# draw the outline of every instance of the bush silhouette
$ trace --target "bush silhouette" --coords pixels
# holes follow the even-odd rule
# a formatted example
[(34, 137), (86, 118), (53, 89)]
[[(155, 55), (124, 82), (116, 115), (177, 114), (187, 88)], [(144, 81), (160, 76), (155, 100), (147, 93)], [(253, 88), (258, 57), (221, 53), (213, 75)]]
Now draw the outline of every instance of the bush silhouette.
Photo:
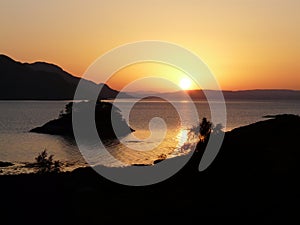
[(207, 142), (213, 129), (213, 125), (208, 119), (204, 117), (198, 126), (192, 127), (189, 134), (193, 139), (195, 136), (199, 137), (199, 141), (202, 142)]
[(53, 155), (48, 156), (47, 150), (46, 149), (40, 153), (39, 154), (35, 159), (36, 161), (36, 166), (38, 169), (38, 171), (36, 171), (40, 174), (49, 173), (57, 173), (61, 171), (61, 165), (60, 161), (53, 161)]

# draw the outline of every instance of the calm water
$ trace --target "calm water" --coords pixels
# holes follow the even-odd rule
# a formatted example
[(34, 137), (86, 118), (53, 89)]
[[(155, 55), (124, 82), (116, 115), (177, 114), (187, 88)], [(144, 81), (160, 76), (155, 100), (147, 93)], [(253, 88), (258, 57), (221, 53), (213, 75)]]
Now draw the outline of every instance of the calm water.
[[(65, 163), (65, 170), (71, 170), (77, 167), (86, 165), (85, 161), (81, 155), (74, 141), (55, 135), (37, 134), (27, 132), (33, 128), (42, 125), (52, 119), (57, 118), (59, 113), (69, 101), (0, 101), (0, 161), (8, 161), (16, 163), (14, 167), (3, 169), (1, 173), (13, 173), (28, 172), (28, 170), (19, 165), (25, 162), (33, 162), (36, 155), (44, 149), (47, 149), (50, 154), (54, 154), (54, 158), (60, 160)], [(182, 153), (180, 148), (187, 138), (188, 128), (195, 125), (195, 118), (190, 117), (190, 103), (184, 102), (176, 102), (177, 106), (182, 109), (182, 113), (186, 115), (185, 120), (180, 122), (180, 117), (172, 105), (166, 102), (154, 101), (143, 101), (136, 104), (132, 110), (129, 117), (129, 125), (137, 131), (122, 139), (122, 143), (113, 142), (107, 143), (107, 148), (112, 155), (125, 164), (142, 163), (151, 163), (162, 154), (171, 157)], [(292, 113), (300, 115), (300, 101), (281, 101), (277, 102), (273, 101), (231, 101), (226, 103), (227, 107), (227, 125), (226, 130), (230, 130), (234, 128), (261, 120), (263, 115), (272, 114)], [(197, 102), (196, 105), (200, 118), (205, 117), (210, 118), (210, 112), (207, 103), (203, 102)], [(120, 164), (114, 163), (108, 155), (101, 155), (95, 160), (95, 164), (101, 164), (109, 166), (118, 166)], [(152, 135), (149, 129), (149, 121), (155, 117), (159, 117), (163, 119), (167, 127), (166, 132), (164, 132), (163, 123), (153, 123), (151, 127)], [(120, 103), (126, 108), (129, 103), (125, 101)], [(137, 151), (133, 149), (153, 149), (148, 151)], [(165, 137), (161, 143), (160, 142), (165, 135)]]

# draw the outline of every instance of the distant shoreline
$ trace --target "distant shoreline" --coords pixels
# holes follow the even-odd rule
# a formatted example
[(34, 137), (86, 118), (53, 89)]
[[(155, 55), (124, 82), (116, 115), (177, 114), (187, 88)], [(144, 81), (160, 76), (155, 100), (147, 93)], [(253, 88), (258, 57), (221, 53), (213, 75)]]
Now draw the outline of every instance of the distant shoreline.
[[(224, 98), (225, 101), (274, 101), (278, 100), (283, 101), (281, 100), (290, 101), (300, 101), (300, 90), (299, 93), (299, 98), (282, 97), (280, 98), (266, 97), (237, 97), (239, 96), (232, 98)], [(90, 101), (87, 99), (78, 100), (70, 99), (0, 99), (0, 102), (51, 102), (55, 101), (60, 102), (71, 102)], [(142, 101), (146, 102), (147, 101), (165, 101), (165, 100), (161, 98), (167, 97), (168, 93), (165, 97), (163, 93), (160, 98), (155, 96), (151, 97), (142, 98)], [(177, 97), (177, 99), (176, 96), (172, 98), (167, 98), (171, 100), (172, 101), (186, 101), (188, 100), (184, 97)], [(131, 97), (132, 98), (126, 97), (128, 98), (123, 98), (117, 99), (118, 101), (123, 101), (125, 102), (129, 100), (133, 100), (139, 98)], [(198, 101), (207, 101), (207, 99), (205, 98), (191, 98), (193, 102)], [(102, 99), (102, 101), (106, 101), (111, 102), (115, 100), (113, 97), (112, 99)], [(218, 101), (218, 98), (214, 100)]]

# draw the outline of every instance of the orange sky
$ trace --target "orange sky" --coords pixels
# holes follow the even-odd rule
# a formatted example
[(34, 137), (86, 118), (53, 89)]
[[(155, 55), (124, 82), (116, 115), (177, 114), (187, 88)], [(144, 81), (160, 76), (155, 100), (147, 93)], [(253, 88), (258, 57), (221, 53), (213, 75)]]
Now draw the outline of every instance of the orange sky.
[[(91, 63), (97, 58), (111, 49), (129, 42), (145, 40), (162, 40), (178, 44), (196, 53), (209, 67), (215, 75), (223, 89), (254, 89), (261, 88), (300, 89), (300, 28), (300, 1), (296, 0), (242, 0), (198, 0), (154, 0), (148, 1), (128, 0), (124, 1), (74, 0), (64, 1), (52, 0), (46, 1), (25, 0), (21, 1), (1, 0), (0, 5), (0, 52), (20, 61), (32, 62), (37, 60), (55, 63), (74, 75), (81, 76)], [(116, 88), (125, 80), (120, 76), (121, 82), (111, 81), (111, 85)], [(129, 75), (134, 77), (146, 71), (142, 69), (135, 68), (136, 74)], [(155, 72), (161, 74), (163, 69)]]

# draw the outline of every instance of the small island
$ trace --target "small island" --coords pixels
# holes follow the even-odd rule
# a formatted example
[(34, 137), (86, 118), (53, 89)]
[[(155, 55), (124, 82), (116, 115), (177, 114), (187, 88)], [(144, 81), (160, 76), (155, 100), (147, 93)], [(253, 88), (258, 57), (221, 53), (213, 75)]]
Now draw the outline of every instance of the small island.
[[(122, 116), (120, 110), (115, 106), (111, 103), (98, 101), (95, 105), (95, 122), (99, 137), (103, 139), (112, 139), (117, 138), (111, 122), (111, 117), (117, 122), (120, 129), (119, 135), (125, 136), (134, 131), (127, 123)], [(88, 104), (92, 104), (92, 102), (82, 102), (76, 103), (70, 102), (65, 106), (65, 110), (60, 112), (59, 118), (50, 121), (40, 127), (33, 128), (30, 132), (58, 135), (74, 138), (72, 123), (72, 115), (73, 107), (77, 107), (76, 108), (73, 113), (82, 113), (86, 109)]]

